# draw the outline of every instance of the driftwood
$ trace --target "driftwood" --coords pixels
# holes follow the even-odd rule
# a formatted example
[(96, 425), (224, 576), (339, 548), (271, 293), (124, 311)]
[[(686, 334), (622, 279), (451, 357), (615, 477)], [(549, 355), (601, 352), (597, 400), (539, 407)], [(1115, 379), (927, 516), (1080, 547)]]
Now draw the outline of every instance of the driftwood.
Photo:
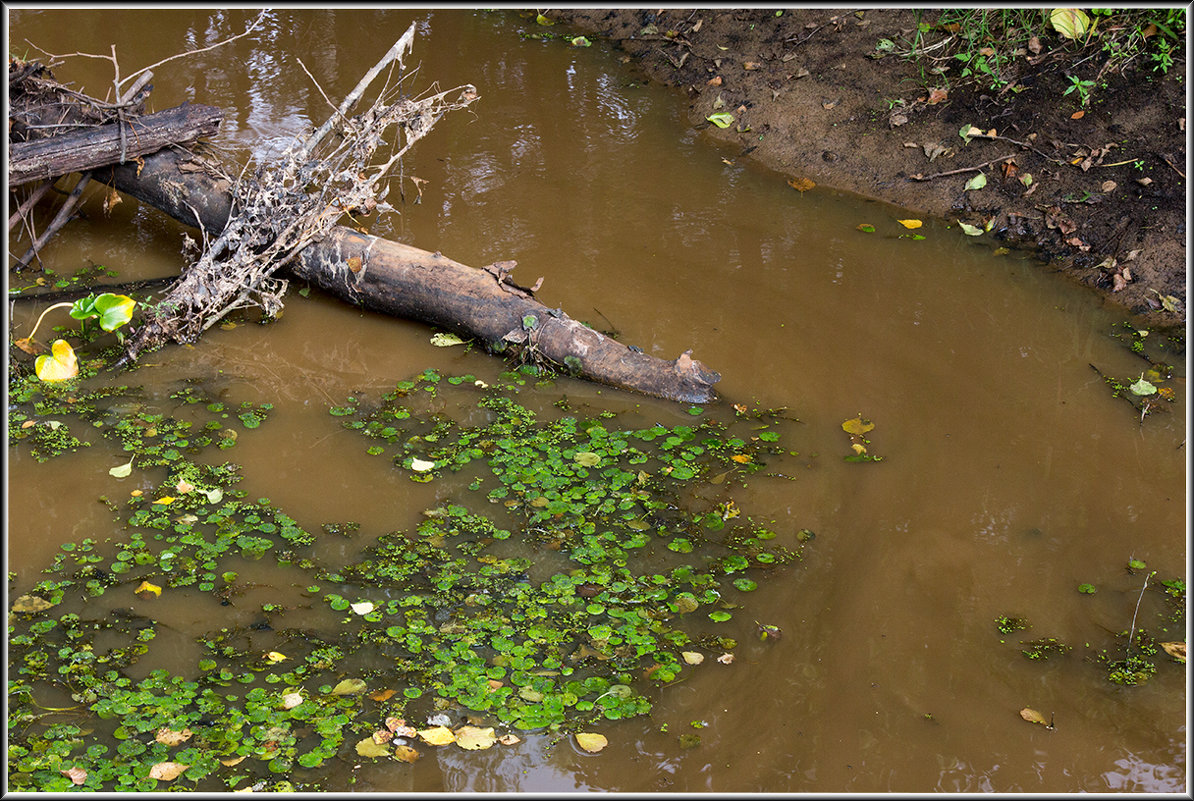
[[(514, 351), (548, 360), (578, 376), (614, 386), (680, 402), (707, 403), (717, 398), (713, 385), (721, 376), (686, 354), (668, 362), (630, 348), (535, 300), (532, 293), (515, 286), (508, 279), (509, 263), (500, 263), (487, 270), (464, 265), (435, 253), (338, 227), (327, 236), (307, 246), (288, 270), (292, 275), (362, 308), (429, 323), (479, 340), (492, 352)], [(97, 171), (95, 177), (185, 223), (211, 231), (222, 231), (232, 207), (229, 181), (214, 177), (171, 150), (148, 156), (139, 172), (135, 164)], [(523, 321), (533, 315), (535, 326), (528, 330)]]
[(202, 137), (214, 135), (224, 114), (221, 110), (210, 106), (185, 104), (172, 109), (131, 119), (127, 124), (121, 121), (93, 127), (87, 127), (57, 136), (13, 143), (9, 149), (9, 167), (8, 184), (10, 188), (35, 180), (51, 178), (133, 159), (159, 150), (168, 145), (190, 143)]

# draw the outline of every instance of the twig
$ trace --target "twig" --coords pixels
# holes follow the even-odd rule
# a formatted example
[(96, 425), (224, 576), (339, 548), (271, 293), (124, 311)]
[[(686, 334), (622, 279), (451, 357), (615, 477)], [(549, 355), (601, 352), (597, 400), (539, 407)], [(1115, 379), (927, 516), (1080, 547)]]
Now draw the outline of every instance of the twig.
[(31, 245), (29, 249), (16, 264), (17, 268), (28, 266), (33, 258), (53, 235), (63, 227), (72, 217), (72, 213), (78, 204), (83, 191), (91, 181), (91, 171), (85, 171), (81, 176), (76, 185), (48, 227)]
[(47, 180), (36, 189), (30, 195), (18, 208), (9, 219), (8, 226), (10, 231), (30, 210), (43, 197), (50, 191), (54, 184), (54, 180)]
[(995, 164), (1015, 158), (1015, 154), (1010, 154), (975, 166), (956, 169), (927, 176), (923, 176), (919, 174), (909, 176), (909, 180), (922, 181), (926, 181), (948, 176), (970, 172), (976, 172)]
[(990, 135), (982, 133), (975, 134), (970, 138), (993, 140), (1002, 140), (1035, 152), (1039, 155), (1048, 160), (1058, 164), (1068, 164), (1068, 162), (1061, 160), (1047, 154), (1030, 144), (999, 135)]
[[(209, 51), (242, 38), (252, 32), (261, 22), (268, 11), (262, 10), (244, 32), (224, 40), (200, 49), (188, 51), (174, 55), (139, 70), (126, 77), (124, 81), (129, 80), (147, 71), (179, 58)], [(123, 81), (116, 81), (116, 87), (119, 91), (119, 86)]]
[(1179, 170), (1163, 155), (1157, 154), (1169, 166), (1184, 180), (1187, 177)]
[(1156, 571), (1146, 574), (1144, 584), (1142, 587), (1135, 609), (1131, 626), (1128, 633), (1128, 641), (1127, 648), (1125, 652), (1125, 659), (1128, 657), (1134, 637), (1135, 627), (1140, 604), (1143, 598), (1145, 590), (1147, 589), (1149, 579)]

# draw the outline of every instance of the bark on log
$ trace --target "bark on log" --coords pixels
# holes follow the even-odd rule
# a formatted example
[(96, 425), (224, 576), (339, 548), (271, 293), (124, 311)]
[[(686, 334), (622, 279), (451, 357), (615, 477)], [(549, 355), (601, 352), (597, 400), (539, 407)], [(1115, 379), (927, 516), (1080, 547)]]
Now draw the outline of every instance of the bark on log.
[(121, 162), (122, 154), (125, 161), (158, 151), (171, 144), (190, 143), (201, 137), (215, 134), (224, 114), (221, 110), (210, 106), (187, 103), (172, 109), (131, 119), (126, 123), (112, 123), (46, 138), (11, 144), (9, 154), (9, 188), (39, 179), (47, 179), (73, 172), (78, 172)]
[[(721, 376), (685, 353), (669, 362), (632, 349), (535, 300), (532, 294), (507, 281), (502, 264), (479, 270), (434, 253), (339, 227), (329, 236), (307, 247), (289, 268), (292, 274), (342, 299), (366, 309), (430, 323), (482, 341), (489, 350), (501, 352), (511, 343), (516, 347), (533, 347), (539, 354), (583, 378), (679, 402), (706, 403), (718, 398), (712, 386)], [(147, 157), (139, 175), (133, 164), (97, 171), (96, 177), (189, 225), (201, 225), (214, 235), (223, 229), (232, 206), (227, 184), (201, 171), (181, 171), (176, 153), (167, 150)], [(530, 331), (523, 323), (531, 315), (536, 321)]]

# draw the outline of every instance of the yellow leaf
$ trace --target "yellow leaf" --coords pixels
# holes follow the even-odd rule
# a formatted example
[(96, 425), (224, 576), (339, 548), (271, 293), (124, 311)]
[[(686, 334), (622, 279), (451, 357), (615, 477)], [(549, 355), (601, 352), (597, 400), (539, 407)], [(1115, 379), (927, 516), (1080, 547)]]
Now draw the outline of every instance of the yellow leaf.
[(446, 745), (451, 743), (455, 740), (455, 736), (450, 729), (444, 726), (438, 726), (423, 730), (417, 732), (418, 736), (430, 745)]
[(267, 660), (271, 663), (276, 664), (286, 660), (288, 657), (281, 653), (276, 651), (271, 651), (265, 655)]
[(233, 758), (223, 759), (219, 760), (221, 764), (228, 767), (232, 767), (238, 764), (247, 759), (247, 756), (239, 756)]
[(11, 611), (22, 613), (33, 613), (43, 611), (56, 605), (37, 596), (29, 595), (24, 595), (14, 601)]
[(356, 753), (360, 756), (370, 758), (376, 758), (385, 756), (389, 756), (391, 752), (387, 744), (377, 743), (374, 738), (370, 736), (358, 742), (355, 747)]
[(913, 219), (909, 219), (907, 220), (898, 220), (899, 223), (908, 229), (915, 229), (920, 228), (923, 224), (921, 220)]
[(607, 747), (608, 741), (606, 737), (600, 734), (594, 733), (577, 733), (575, 736), (578, 745), (584, 750), (591, 753), (596, 753)]
[(1040, 712), (1030, 708), (1025, 708), (1020, 711), (1021, 718), (1028, 722), (1046, 726), (1049, 727), (1049, 723)]
[(788, 184), (793, 188), (802, 193), (816, 187), (816, 184), (812, 180), (805, 177), (800, 177), (788, 180)]
[(368, 696), (371, 699), (380, 703), (385, 701), (394, 695), (396, 691), (392, 689), (382, 690), (376, 691)]
[(494, 735), (494, 729), (490, 727), (482, 728), (474, 726), (465, 725), (455, 731), (456, 744), (466, 750), (481, 750), (491, 748), (497, 741)]
[(866, 447), (859, 443), (853, 443), (852, 447), (856, 454), (862, 455), (867, 453)]
[(172, 503), (176, 499), (171, 496), (165, 496), (152, 502), (153, 504), (162, 505), (168, 505)]
[(417, 750), (407, 745), (400, 745), (395, 748), (393, 759), (407, 763), (412, 763), (422, 756)]
[(156, 596), (160, 596), (162, 591), (161, 587), (153, 584), (146, 580), (143, 580), (141, 584), (135, 589), (134, 593), (151, 592)]
[(857, 417), (843, 422), (842, 427), (844, 431), (853, 435), (861, 436), (874, 429), (875, 425), (869, 421), (864, 421), (859, 417)]
[(1171, 656), (1184, 662), (1186, 659), (1186, 642), (1173, 641), (1161, 643), (1161, 647)]
[(751, 456), (747, 454), (735, 454), (731, 456), (732, 460), (736, 462), (745, 464), (751, 462), (752, 460)]
[(704, 655), (698, 652), (688, 651), (682, 652), (682, 656), (685, 662), (690, 665), (697, 665), (702, 663), (704, 659)]
[(151, 768), (149, 775), (152, 778), (165, 781), (172, 781), (184, 772), (190, 766), (180, 763), (167, 761), (155, 764)]
[(64, 340), (60, 339), (53, 342), (51, 346), (51, 354), (38, 356), (35, 362), (35, 371), (38, 378), (43, 381), (49, 382), (62, 381), (74, 378), (78, 373), (78, 367), (76, 355), (70, 345)]

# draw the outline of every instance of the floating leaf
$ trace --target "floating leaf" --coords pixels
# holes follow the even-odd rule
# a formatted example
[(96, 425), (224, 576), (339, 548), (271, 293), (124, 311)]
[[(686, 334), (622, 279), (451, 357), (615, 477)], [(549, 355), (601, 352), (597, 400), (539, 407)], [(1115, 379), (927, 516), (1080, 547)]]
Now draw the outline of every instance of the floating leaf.
[(688, 651), (684, 651), (681, 655), (686, 663), (690, 665), (696, 665), (701, 664), (704, 660), (704, 655), (698, 652)]
[(180, 763), (167, 761), (155, 764), (150, 768), (149, 777), (159, 780), (166, 781), (172, 781), (184, 772), (190, 766)]
[(1050, 727), (1050, 724), (1039, 711), (1029, 708), (1023, 708), (1020, 712), (1020, 716), (1026, 721), (1032, 723)]
[(303, 696), (298, 692), (293, 692), (282, 695), (282, 705), (284, 709), (292, 709), (303, 702)]
[(341, 696), (355, 694), (364, 691), (367, 685), (364, 680), (357, 678), (349, 678), (341, 681), (331, 690), (332, 694)]
[(432, 461), (427, 461), (416, 458), (412, 460), (411, 469), (416, 472), (425, 472), (434, 468), (436, 464)]
[(901, 225), (908, 229), (915, 229), (920, 228), (923, 224), (922, 220), (914, 219), (909, 219), (907, 220), (897, 220)]
[(608, 745), (608, 741), (606, 737), (597, 733), (591, 733), (581, 732), (575, 734), (577, 744), (584, 750), (591, 753), (596, 753), (601, 751)]
[(192, 737), (192, 732), (188, 729), (177, 731), (164, 727), (157, 731), (155, 738), (156, 741), (169, 747), (176, 746), (188, 740)]
[(601, 463), (600, 456), (595, 452), (578, 452), (573, 458), (576, 463), (585, 467), (594, 467)]
[(1073, 40), (1085, 37), (1090, 28), (1090, 17), (1080, 9), (1053, 9), (1050, 14), (1050, 22), (1055, 30), (1064, 37)]
[(51, 344), (51, 354), (43, 354), (35, 359), (35, 371), (38, 378), (46, 382), (52, 382), (68, 380), (77, 376), (78, 372), (77, 358), (69, 343), (59, 338)]
[(1144, 379), (1142, 374), (1140, 379), (1129, 387), (1134, 394), (1140, 396), (1145, 396), (1155, 394), (1158, 390), (1153, 384)]
[(846, 421), (842, 425), (843, 430), (850, 434), (861, 436), (874, 429), (875, 425), (869, 421), (863, 421), (860, 416)]
[(494, 735), (494, 729), (490, 727), (482, 728), (466, 724), (455, 731), (456, 745), (465, 750), (481, 750), (491, 748), (497, 741)]
[(452, 731), (445, 726), (440, 725), (417, 732), (418, 736), (428, 744), (438, 746), (450, 744), (455, 740), (455, 736)]
[(787, 182), (791, 187), (802, 193), (806, 191), (810, 190), (816, 186), (815, 182), (805, 177), (789, 179)]
[(247, 759), (247, 756), (242, 755), (237, 757), (219, 760), (222, 765), (229, 767), (235, 766)]
[(958, 223), (964, 233), (969, 236), (979, 236), (984, 233), (982, 228), (963, 222), (959, 220)]
[(857, 226), (857, 230), (867, 233), (872, 233), (875, 231), (875, 227), (870, 224), (864, 223)]
[(400, 745), (395, 748), (393, 755), (393, 759), (406, 763), (412, 763), (420, 758), (421, 754), (417, 750), (410, 746), (406, 745)]
[(143, 580), (139, 586), (133, 591), (138, 594), (145, 592), (149, 592), (157, 596), (161, 596), (162, 589), (160, 586), (153, 584), (146, 580)]
[(355, 603), (350, 605), (350, 609), (356, 614), (361, 615), (366, 615), (374, 610), (375, 606), (372, 602), (366, 601)]
[(570, 40), (570, 45), (577, 47), (587, 47), (591, 46), (591, 41), (583, 36), (579, 36)]
[(542, 14), (537, 14), (536, 19), (537, 24), (544, 26), (552, 26), (556, 23)]
[(1184, 662), (1186, 659), (1186, 643), (1178, 641), (1160, 643), (1161, 647), (1171, 656)]
[(716, 661), (722, 664), (728, 665), (733, 663), (735, 656), (731, 653), (724, 653), (718, 657)]
[[(396, 693), (396, 691), (392, 689), (387, 689), (385, 690), (380, 690), (370, 694), (369, 698), (380, 703), (386, 701)], [(397, 719), (387, 719), (387, 727), (390, 720), (399, 720)]]
[(705, 119), (722, 129), (728, 128), (733, 123), (735, 119), (733, 115), (727, 112), (720, 112), (709, 116)]
[(982, 189), (987, 183), (987, 179), (984, 173), (980, 172), (966, 183), (963, 191), (969, 191)]
[(87, 774), (86, 770), (76, 766), (68, 769), (63, 769), (58, 772), (70, 778), (74, 785), (82, 785), (86, 780)]
[(288, 657), (281, 653), (276, 651), (270, 651), (265, 655), (267, 660), (268, 661), (273, 664), (278, 664), (288, 659)]
[(12, 611), (20, 613), (36, 613), (53, 607), (55, 604), (36, 596), (30, 595), (24, 595), (15, 600), (12, 607)]
[(750, 463), (752, 461), (752, 457), (748, 454), (735, 454), (730, 457), (733, 461), (744, 464)]
[(522, 741), (516, 734), (508, 733), (497, 739), (499, 743), (507, 746), (514, 745)]
[(392, 755), (388, 744), (376, 742), (372, 736), (370, 736), (358, 742), (355, 747), (356, 753), (360, 756), (368, 758), (378, 758)]
[(464, 344), (464, 340), (454, 333), (447, 333), (441, 332), (432, 336), (430, 341), (433, 346), (440, 347), (448, 347), (456, 345)]

